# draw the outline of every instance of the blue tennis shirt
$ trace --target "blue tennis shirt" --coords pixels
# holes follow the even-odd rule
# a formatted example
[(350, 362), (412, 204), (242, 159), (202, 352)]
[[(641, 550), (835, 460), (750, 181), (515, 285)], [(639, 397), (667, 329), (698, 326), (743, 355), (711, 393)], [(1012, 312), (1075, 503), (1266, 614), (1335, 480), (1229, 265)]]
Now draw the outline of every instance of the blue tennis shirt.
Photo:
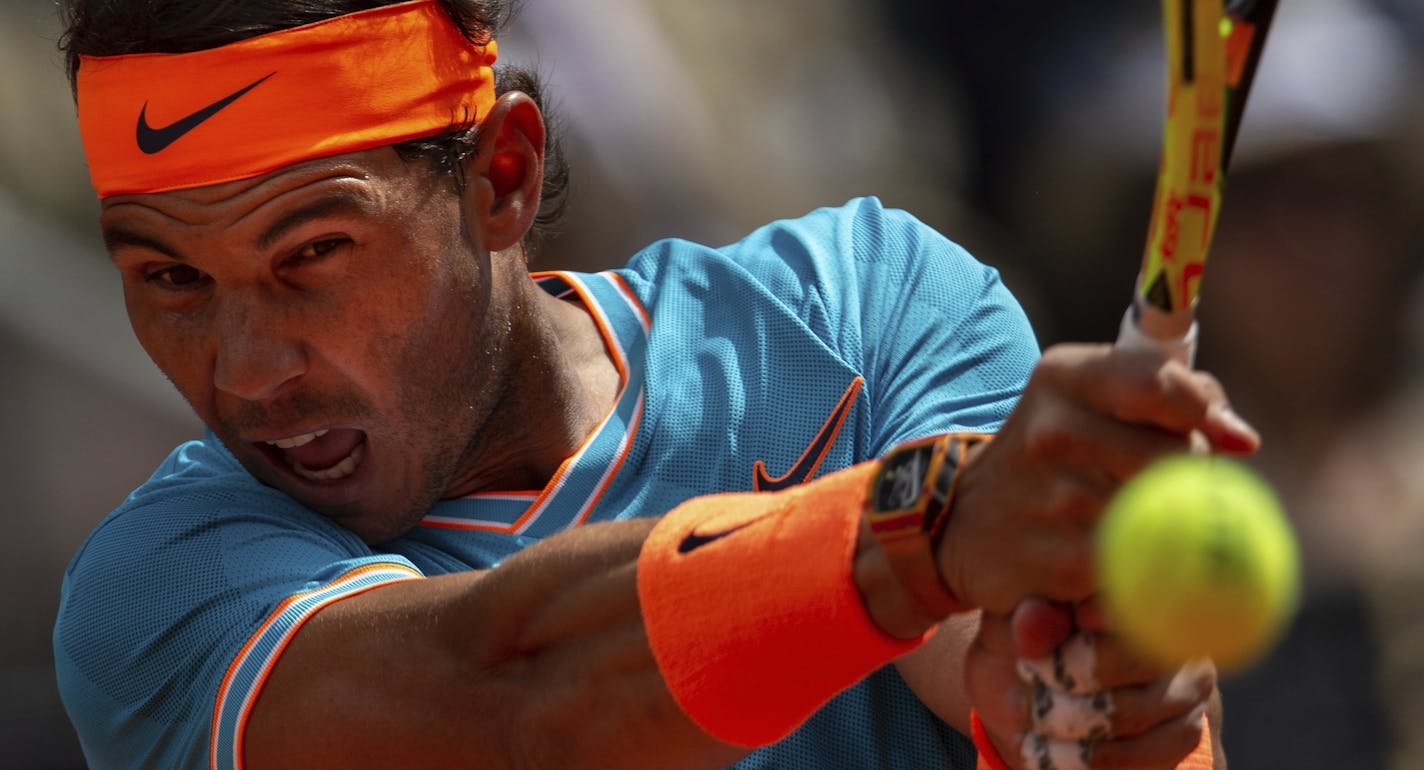
[[(551, 273), (538, 276), (545, 291), (582, 300), (601, 329), (623, 382), (607, 416), (542, 491), (483, 494), (438, 502), (417, 526), (397, 540), (371, 547), (345, 529), (250, 476), (212, 433), (182, 445), (90, 535), (67, 569), (53, 642), (62, 697), (92, 767), (241, 767), (240, 733), (269, 671), (301, 622), (331, 602), (384, 582), (493, 567), (526, 546), (582, 523), (662, 514), (687, 498), (717, 492), (783, 488), (879, 455), (902, 441), (952, 429), (994, 431), (1012, 408), (1039, 353), (1028, 321), (994, 271), (907, 214), (863, 199), (763, 227), (737, 243), (717, 249), (674, 239), (652, 244), (621, 269), (597, 274)], [(836, 698), (786, 740), (754, 753), (737, 766), (745, 768), (974, 767), (973, 744), (929, 713), (889, 665)]]

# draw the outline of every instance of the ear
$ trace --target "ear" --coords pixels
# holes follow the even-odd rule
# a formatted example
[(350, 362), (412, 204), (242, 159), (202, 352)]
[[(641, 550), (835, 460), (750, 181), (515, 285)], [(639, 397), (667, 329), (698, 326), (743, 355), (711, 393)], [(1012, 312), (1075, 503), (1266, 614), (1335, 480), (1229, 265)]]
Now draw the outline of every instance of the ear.
[(499, 251), (519, 244), (533, 226), (541, 198), (545, 141), (545, 126), (540, 110), (532, 98), (522, 92), (512, 91), (500, 96), (480, 127), (476, 152), (466, 160), (466, 184), (464, 200), (468, 222), (480, 242), (489, 251)]

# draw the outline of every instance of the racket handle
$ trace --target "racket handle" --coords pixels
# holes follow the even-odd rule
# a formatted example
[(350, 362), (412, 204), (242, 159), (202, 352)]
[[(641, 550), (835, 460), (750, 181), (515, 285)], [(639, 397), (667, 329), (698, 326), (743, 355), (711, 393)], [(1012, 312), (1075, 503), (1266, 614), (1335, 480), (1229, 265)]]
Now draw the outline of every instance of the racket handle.
[[(1151, 309), (1143, 310), (1140, 306), (1134, 305), (1129, 307), (1124, 315), (1116, 342), (1116, 347), (1132, 350), (1153, 350), (1190, 368), (1194, 363), (1199, 327), (1194, 319), (1185, 324), (1185, 331), (1149, 333), (1144, 322), (1149, 314), (1157, 312)], [(1179, 328), (1184, 324), (1176, 320), (1171, 326)]]

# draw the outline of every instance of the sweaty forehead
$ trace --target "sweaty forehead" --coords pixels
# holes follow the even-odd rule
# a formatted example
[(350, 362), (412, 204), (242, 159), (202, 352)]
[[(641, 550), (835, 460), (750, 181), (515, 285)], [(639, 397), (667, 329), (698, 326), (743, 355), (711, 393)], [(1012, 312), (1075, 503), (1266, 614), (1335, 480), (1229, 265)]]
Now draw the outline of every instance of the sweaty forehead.
[(291, 197), (309, 189), (377, 199), (414, 182), (412, 164), (403, 161), (392, 148), (385, 147), (338, 156), (296, 163), (261, 176), (237, 181), (160, 192), (117, 195), (102, 200), (101, 210), (105, 216), (135, 206), (175, 212), (230, 208), (240, 211), (255, 209), (275, 200)]
[(109, 250), (128, 245), (152, 246), (182, 232), (217, 228), (221, 232), (242, 230), (244, 238), (255, 238), (257, 247), (265, 247), (295, 225), (312, 219), (340, 214), (373, 217), (403, 207), (414, 207), (422, 185), (432, 184), (433, 175), (422, 165), (405, 161), (389, 147), (295, 164), (257, 178), (207, 186), (152, 193), (119, 195), (102, 200), (100, 223)]

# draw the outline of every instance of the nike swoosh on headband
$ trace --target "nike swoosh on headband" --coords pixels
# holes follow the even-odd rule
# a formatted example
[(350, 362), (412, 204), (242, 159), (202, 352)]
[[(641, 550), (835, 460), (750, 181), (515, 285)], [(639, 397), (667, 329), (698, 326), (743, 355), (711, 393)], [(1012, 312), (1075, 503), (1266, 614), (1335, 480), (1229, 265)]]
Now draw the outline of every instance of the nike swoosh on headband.
[(146, 119), (146, 101), (141, 109), (136, 128), (136, 139), (139, 149), (146, 154), (152, 155), (162, 151), (179, 139), (256, 87), (276, 73), (273, 72), (219, 100), (208, 105), (168, 125), (156, 128), (149, 125)]

